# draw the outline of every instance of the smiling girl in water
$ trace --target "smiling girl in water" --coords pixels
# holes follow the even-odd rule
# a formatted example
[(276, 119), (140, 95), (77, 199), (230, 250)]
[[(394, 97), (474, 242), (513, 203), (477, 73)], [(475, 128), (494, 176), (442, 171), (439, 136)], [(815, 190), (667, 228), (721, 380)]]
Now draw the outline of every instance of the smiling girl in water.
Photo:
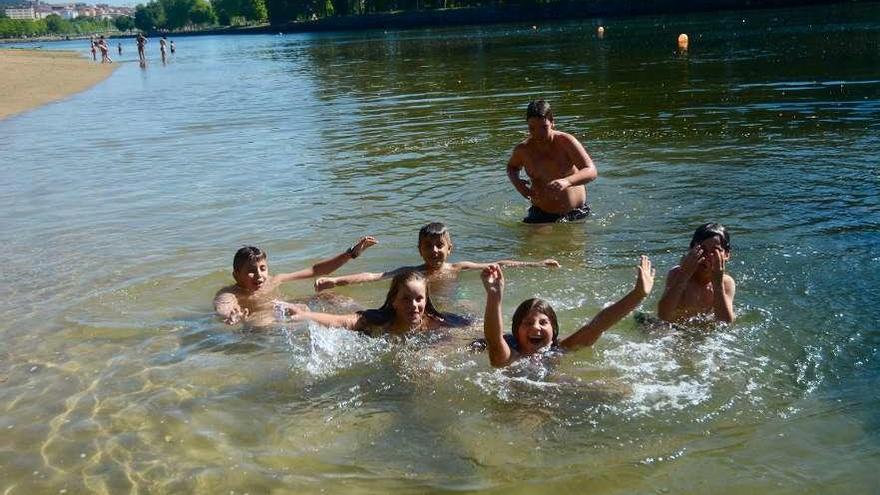
[(416, 271), (409, 271), (397, 274), (392, 281), (385, 302), (380, 308), (361, 311), (351, 314), (331, 314), (310, 311), (306, 306), (281, 302), (275, 304), (295, 321), (313, 321), (323, 326), (343, 328), (366, 333), (371, 335), (384, 333), (395, 334), (429, 331), (441, 328), (463, 326), (467, 324), (466, 319), (456, 315), (439, 312), (434, 306), (428, 293), (427, 280), (424, 274)]
[(618, 322), (636, 308), (652, 289), (655, 273), (647, 256), (641, 256), (635, 287), (619, 301), (603, 309), (589, 322), (574, 333), (561, 341), (558, 340), (559, 330), (556, 314), (548, 302), (535, 298), (529, 299), (520, 304), (514, 313), (512, 324), (512, 334), (504, 335), (502, 331), (503, 320), (501, 303), (504, 287), (503, 273), (498, 265), (492, 265), (482, 271), (482, 279), (487, 295), (484, 326), (485, 341), (492, 366), (499, 367), (505, 366), (522, 356), (527, 356), (550, 350), (559, 350), (568, 351), (591, 345), (609, 328)]

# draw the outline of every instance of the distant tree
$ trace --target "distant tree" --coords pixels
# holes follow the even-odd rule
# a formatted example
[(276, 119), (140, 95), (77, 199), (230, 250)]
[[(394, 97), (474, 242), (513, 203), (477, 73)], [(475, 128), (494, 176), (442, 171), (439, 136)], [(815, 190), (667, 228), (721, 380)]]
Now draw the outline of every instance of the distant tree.
[(217, 23), (217, 16), (210, 3), (205, 0), (195, 0), (195, 1), (190, 10), (189, 15), (189, 20), (191, 24), (198, 25), (211, 25)]
[(57, 14), (51, 14), (45, 18), (46, 28), (49, 33), (59, 34), (63, 34), (71, 32), (71, 27), (70, 23), (66, 21)]
[(134, 24), (139, 30), (146, 31), (153, 31), (157, 29), (165, 27), (166, 23), (166, 15), (162, 4), (157, 2), (151, 2), (145, 6), (141, 4), (137, 5), (135, 11)]
[(134, 19), (128, 16), (119, 16), (114, 19), (114, 24), (120, 32), (125, 32), (130, 31), (134, 29), (135, 25)]

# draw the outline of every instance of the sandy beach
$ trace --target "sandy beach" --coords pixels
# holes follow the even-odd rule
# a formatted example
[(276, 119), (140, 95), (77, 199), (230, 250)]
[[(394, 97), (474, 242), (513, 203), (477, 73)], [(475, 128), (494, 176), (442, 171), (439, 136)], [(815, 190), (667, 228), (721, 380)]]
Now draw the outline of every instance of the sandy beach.
[(78, 55), (72, 52), (0, 49), (0, 120), (29, 109), (54, 101), (85, 90), (109, 76), (119, 64), (99, 64)]

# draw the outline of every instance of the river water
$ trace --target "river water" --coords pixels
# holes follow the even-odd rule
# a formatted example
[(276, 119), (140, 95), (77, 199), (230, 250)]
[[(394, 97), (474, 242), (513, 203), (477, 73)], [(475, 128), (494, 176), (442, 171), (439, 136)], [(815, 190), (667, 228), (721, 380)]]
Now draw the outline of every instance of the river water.
[[(464, 491), (519, 493), (875, 493), (880, 452), (880, 331), (876, 306), (880, 296), (880, 8), (870, 5), (578, 21), (532, 26), (509, 25), (411, 31), (181, 38), (167, 66), (158, 61), (158, 39), (151, 40), (148, 67), (138, 68), (130, 39), (118, 70), (98, 87), (0, 122), (3, 269), (0, 273), (0, 489), (5, 493), (414, 493)], [(559, 259), (563, 268), (507, 270), (506, 318), (521, 300), (536, 294), (553, 302), (565, 335), (629, 289), (639, 253), (648, 253), (658, 268), (657, 286), (641, 310), (654, 312), (668, 269), (676, 264), (697, 224), (719, 220), (731, 230), (738, 323), (731, 328), (674, 333), (646, 331), (629, 318), (606, 333), (593, 348), (568, 355), (548, 369), (529, 364), (499, 372), (463, 346), (481, 333), (483, 291), (477, 273), (466, 273), (452, 290), (436, 295), (441, 309), (474, 314), (478, 325), (435, 338), (393, 342), (289, 322), (262, 333), (226, 327), (212, 316), (212, 294), (230, 281), (232, 255), (242, 244), (257, 244), (269, 251), (271, 271), (291, 271), (343, 250), (361, 234), (374, 234), (381, 243), (337, 272), (373, 271), (419, 262), (415, 233), (429, 220), (448, 223), (455, 246), (452, 260)], [(525, 136), (524, 106), (538, 96), (553, 103), (558, 128), (579, 137), (597, 164), (601, 177), (588, 188), (595, 214), (588, 222), (537, 228), (518, 223), (527, 206), (507, 182), (504, 167), (512, 147)], [(337, 290), (367, 308), (380, 305), (388, 285), (381, 283)], [(283, 289), (288, 298), (307, 296), (312, 288), (304, 281)], [(690, 34), (690, 52), (677, 53), (674, 42), (680, 31)], [(87, 53), (86, 42), (43, 44)], [(604, 40), (594, 36), (600, 22), (608, 27)]]

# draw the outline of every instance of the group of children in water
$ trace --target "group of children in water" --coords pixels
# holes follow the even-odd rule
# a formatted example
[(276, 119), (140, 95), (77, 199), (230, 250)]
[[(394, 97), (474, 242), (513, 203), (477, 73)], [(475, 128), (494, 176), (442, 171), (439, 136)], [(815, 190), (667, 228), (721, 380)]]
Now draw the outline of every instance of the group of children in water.
[[(487, 348), (491, 365), (498, 367), (506, 366), (520, 357), (551, 351), (575, 350), (595, 343), (602, 333), (631, 313), (652, 291), (655, 273), (647, 256), (641, 256), (633, 289), (618, 301), (604, 308), (586, 324), (570, 335), (560, 340), (557, 317), (551, 305), (535, 297), (522, 302), (512, 316), (511, 334), (503, 333), (502, 299), (505, 285), (502, 267), (559, 267), (557, 260), (528, 261), (500, 260), (493, 263), (448, 262), (454, 244), (445, 224), (434, 222), (419, 230), (418, 249), (424, 263), (383, 272), (330, 277), (333, 272), (378, 242), (372, 236), (363, 237), (344, 252), (300, 271), (270, 276), (266, 252), (254, 246), (240, 248), (233, 259), (233, 276), (236, 283), (220, 290), (214, 300), (215, 311), (228, 325), (246, 321), (253, 324), (267, 324), (278, 311), (295, 321), (311, 321), (324, 326), (349, 329), (372, 335), (387, 333), (400, 334), (467, 325), (467, 320), (459, 316), (440, 312), (431, 301), (428, 282), (456, 278), (463, 270), (480, 270), (486, 294), (483, 347)], [(540, 101), (530, 103), (527, 113), (529, 137), (515, 149), (508, 166), (508, 176), (518, 191), (529, 199), (532, 204), (524, 223), (569, 222), (588, 210), (584, 184), (596, 178), (596, 170), (583, 147), (571, 136), (553, 129), (553, 117), (546, 102)], [(658, 317), (665, 322), (677, 323), (701, 316), (708, 316), (720, 322), (733, 323), (734, 279), (725, 271), (731, 249), (728, 231), (718, 223), (707, 223), (697, 228), (680, 263), (669, 271), (664, 292), (658, 304)], [(276, 300), (276, 291), (281, 283), (315, 277), (315, 290), (322, 291), (338, 286), (392, 279), (385, 303), (379, 308), (344, 314), (334, 314), (311, 311), (308, 306)], [(524, 168), (531, 182), (519, 178), (519, 171)]]

